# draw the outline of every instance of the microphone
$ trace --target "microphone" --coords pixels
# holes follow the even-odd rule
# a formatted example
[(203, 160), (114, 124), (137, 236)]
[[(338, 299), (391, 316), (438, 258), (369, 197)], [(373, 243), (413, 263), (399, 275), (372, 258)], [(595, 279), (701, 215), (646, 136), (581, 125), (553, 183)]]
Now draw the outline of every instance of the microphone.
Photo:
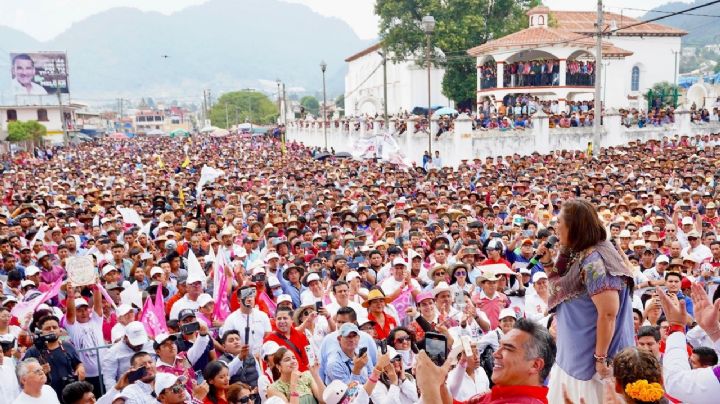
[[(539, 254), (537, 254), (532, 258), (530, 259), (529, 264), (526, 269), (532, 271), (539, 263), (539, 262), (543, 255)], [(556, 236), (551, 236), (545, 244), (545, 248), (549, 250), (553, 248), (556, 243), (557, 243), (558, 239)]]

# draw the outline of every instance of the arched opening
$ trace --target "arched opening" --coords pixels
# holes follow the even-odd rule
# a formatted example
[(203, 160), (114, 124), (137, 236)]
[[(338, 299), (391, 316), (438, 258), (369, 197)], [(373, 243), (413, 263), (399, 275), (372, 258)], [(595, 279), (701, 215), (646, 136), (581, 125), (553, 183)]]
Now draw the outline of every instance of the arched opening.
[(504, 65), (504, 81), (505, 87), (532, 87), (555, 86), (559, 85), (559, 58), (548, 52), (537, 50), (523, 50), (509, 57)]
[(545, 24), (545, 20), (543, 15), (539, 15), (538, 18), (538, 25), (541, 26)]
[(631, 91), (639, 91), (640, 85), (640, 70), (639, 66), (633, 66), (631, 73)]
[(486, 89), (497, 88), (497, 65), (495, 60), (492, 56), (488, 56), (478, 61), (478, 80), (480, 85), (480, 89)]
[(567, 58), (566, 77), (566, 86), (594, 86), (595, 78), (595, 56), (586, 50), (579, 50), (574, 52)]

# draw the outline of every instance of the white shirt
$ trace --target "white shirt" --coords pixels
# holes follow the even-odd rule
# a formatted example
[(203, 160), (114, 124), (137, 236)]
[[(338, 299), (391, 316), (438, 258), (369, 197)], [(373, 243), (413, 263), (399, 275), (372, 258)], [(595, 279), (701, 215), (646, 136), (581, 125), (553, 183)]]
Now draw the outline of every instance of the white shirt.
[(470, 377), (466, 371), (466, 366), (458, 365), (449, 372), (447, 380), (448, 388), (454, 400), (461, 401), (465, 401), (476, 395), (484, 393), (490, 390), (489, 384), (489, 380), (483, 368), (479, 366), (474, 373), (474, 377)]
[[(353, 309), (358, 317), (364, 316), (367, 317), (367, 310), (357, 303), (350, 300), (346, 306)], [(336, 316), (337, 312), (342, 307), (338, 302), (333, 302), (325, 307), (328, 312), (331, 316)]]
[(111, 342), (114, 343), (118, 341), (124, 337), (125, 335), (125, 330), (126, 326), (119, 322), (118, 322), (112, 327), (111, 332)]
[(699, 258), (701, 262), (707, 259), (712, 259), (712, 253), (710, 249), (706, 246), (704, 244), (700, 244), (694, 249), (689, 246), (683, 249), (681, 253), (681, 257), (687, 257), (691, 255), (695, 256)]
[[(403, 287), (405, 280), (397, 281), (394, 277), (390, 277), (385, 279), (381, 284), (381, 288), (384, 294), (388, 296), (396, 292), (398, 288)], [(422, 289), (416, 279), (411, 279), (410, 283), (412, 290), (420, 291)]]
[(48, 385), (43, 385), (41, 391), (41, 396), (38, 398), (33, 397), (23, 392), (11, 403), (13, 404), (59, 404), (58, 396), (54, 390)]
[[(406, 374), (406, 378), (400, 386), (392, 385), (388, 388), (382, 382), (378, 382), (372, 392), (370, 398), (374, 404), (413, 404), (419, 401), (419, 397), (417, 391), (416, 383), (410, 380)], [(364, 388), (362, 386), (358, 386), (360, 391), (364, 392)], [(352, 401), (353, 404), (361, 402), (356, 399)]]
[(545, 312), (547, 309), (547, 304), (540, 296), (536, 294), (530, 295), (525, 295), (525, 317), (530, 320), (538, 322), (545, 316)]
[(181, 310), (187, 309), (191, 309), (196, 312), (199, 308), (199, 302), (190, 300), (187, 295), (185, 295), (173, 304), (169, 317), (172, 320), (178, 320), (178, 317)]
[[(688, 359), (685, 335), (680, 332), (675, 332), (666, 339), (666, 348), (662, 363), (663, 369), (664, 388), (667, 394), (683, 402), (698, 404), (707, 404), (716, 403), (720, 393), (720, 382), (713, 372), (712, 367), (691, 370)], [(717, 352), (720, 347), (720, 340), (713, 345)]]
[(2, 357), (2, 365), (0, 365), (0, 379), (3, 383), (0, 383), (0, 404), (10, 404), (17, 398), (21, 391), (19, 385), (16, 375), (16, 362), (14, 358), (10, 357)]
[(30, 91), (16, 80), (12, 80), (12, 94), (23, 95), (48, 95), (48, 94), (44, 87), (36, 83), (30, 82), (31, 86)]
[(249, 317), (249, 329), (248, 344), (252, 354), (261, 354), (262, 345), (265, 334), (272, 331), (270, 321), (267, 314), (253, 307), (251, 314), (245, 314), (239, 309), (230, 314), (226, 319), (220, 330), (221, 337), (227, 330), (238, 330), (241, 340), (244, 343), (246, 336), (246, 326), (248, 326), (248, 315)]
[[(103, 319), (97, 315), (94, 311), (91, 311), (89, 322), (84, 323), (80, 323), (76, 320), (72, 325), (68, 322), (66, 326), (71, 342), (78, 351), (79, 357), (85, 368), (87, 377), (95, 377), (99, 376), (97, 351), (91, 350), (79, 351), (82, 349), (90, 348), (104, 345), (104, 339), (102, 331)], [(104, 349), (100, 349), (101, 357)]]

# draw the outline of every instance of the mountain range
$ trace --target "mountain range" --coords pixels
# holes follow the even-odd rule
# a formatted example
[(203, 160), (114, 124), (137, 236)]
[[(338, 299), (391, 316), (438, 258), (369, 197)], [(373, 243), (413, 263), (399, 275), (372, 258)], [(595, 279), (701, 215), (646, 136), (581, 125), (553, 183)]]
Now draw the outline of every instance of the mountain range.
[[(298, 92), (316, 94), (322, 91), (321, 60), (327, 61), (326, 81), (329, 95), (338, 95), (343, 92), (346, 67), (343, 59), (370, 45), (370, 41), (361, 40), (346, 23), (336, 18), (322, 16), (303, 5), (287, 3), (279, 0), (210, 0), (206, 3), (189, 7), (169, 15), (130, 8), (113, 8), (73, 24), (65, 31), (49, 41), (41, 42), (18, 30), (0, 26), (3, 48), (8, 51), (67, 51), (68, 57), (70, 90), (73, 98), (112, 102), (115, 98), (149, 96), (171, 99), (200, 100), (203, 89), (209, 88), (215, 98), (221, 93), (250, 87), (271, 93), (277, 91), (276, 79), (282, 80), (288, 88), (295, 88)], [(0, 89), (7, 97), (10, 81), (9, 77), (0, 79)]]
[[(720, 43), (720, 2), (700, 9), (662, 19), (658, 23), (682, 29), (689, 33), (683, 39), (684, 46), (699, 46), (712, 43)], [(708, 3), (708, 0), (697, 0), (693, 3), (679, 2), (671, 2), (652, 9), (639, 19), (646, 20), (659, 17), (700, 5)]]

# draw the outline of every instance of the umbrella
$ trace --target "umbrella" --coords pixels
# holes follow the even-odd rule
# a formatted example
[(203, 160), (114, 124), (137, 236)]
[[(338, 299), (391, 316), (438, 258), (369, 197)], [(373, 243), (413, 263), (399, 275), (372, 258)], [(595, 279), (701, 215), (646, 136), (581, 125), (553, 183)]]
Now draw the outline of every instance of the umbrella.
[(207, 127), (203, 127), (200, 131), (200, 133), (209, 133), (214, 131), (219, 128), (217, 128), (212, 126), (205, 126)]
[(453, 115), (458, 113), (458, 111), (452, 108), (448, 107), (444, 107), (435, 111), (434, 115), (439, 115), (437, 116), (444, 115)]
[(229, 131), (224, 129), (216, 128), (210, 135), (210, 136), (215, 137), (225, 137), (229, 135)]
[(121, 132), (115, 132), (117, 133), (110, 134), (109, 137), (110, 139), (117, 140), (124, 140), (128, 139), (127, 135)]
[(335, 155), (336, 158), (352, 158), (352, 155), (350, 153), (346, 152), (340, 152)]
[(190, 136), (190, 132), (187, 131), (187, 130), (180, 128), (178, 129), (176, 129), (170, 132), (170, 137), (183, 136)]
[(316, 160), (321, 160), (321, 161), (326, 159), (332, 155), (329, 153), (320, 153), (313, 158)]

